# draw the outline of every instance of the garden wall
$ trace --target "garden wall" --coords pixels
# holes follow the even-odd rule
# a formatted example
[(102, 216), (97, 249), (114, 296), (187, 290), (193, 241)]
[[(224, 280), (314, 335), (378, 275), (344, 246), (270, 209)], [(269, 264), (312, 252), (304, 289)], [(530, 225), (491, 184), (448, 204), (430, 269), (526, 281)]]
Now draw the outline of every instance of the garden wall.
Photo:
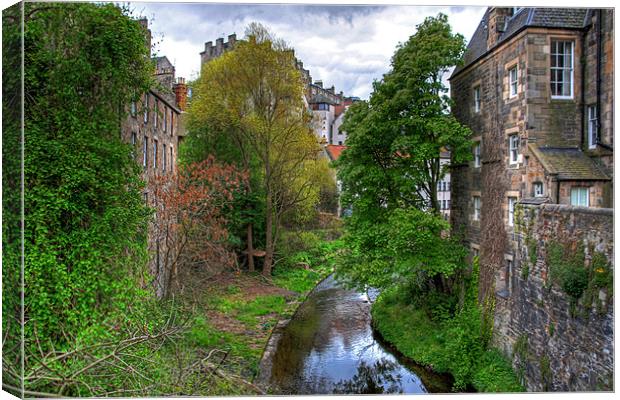
[(544, 205), (520, 205), (517, 210), (515, 232), (512, 236), (513, 254), (506, 256), (507, 262), (496, 278), (495, 317), (494, 338), (496, 345), (512, 356), (514, 367), (529, 391), (613, 390), (613, 209)]

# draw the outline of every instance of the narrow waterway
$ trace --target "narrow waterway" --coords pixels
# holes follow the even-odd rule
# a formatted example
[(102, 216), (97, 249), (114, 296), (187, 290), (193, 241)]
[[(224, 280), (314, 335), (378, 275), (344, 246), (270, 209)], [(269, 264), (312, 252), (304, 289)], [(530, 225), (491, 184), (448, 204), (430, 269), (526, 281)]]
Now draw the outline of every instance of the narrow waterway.
[(257, 382), (278, 394), (364, 394), (449, 392), (450, 383), (447, 377), (434, 374), (396, 354), (374, 333), (371, 327), (370, 302), (367, 295), (345, 288), (330, 276), (316, 287), (288, 324), (274, 332), (274, 347), (266, 352)]

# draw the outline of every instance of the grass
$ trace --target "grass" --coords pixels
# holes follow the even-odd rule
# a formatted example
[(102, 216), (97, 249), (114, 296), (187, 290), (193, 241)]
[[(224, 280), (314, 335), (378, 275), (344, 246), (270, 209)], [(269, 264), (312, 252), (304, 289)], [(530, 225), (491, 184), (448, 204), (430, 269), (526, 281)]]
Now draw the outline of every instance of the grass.
[[(189, 346), (194, 346), (205, 350), (215, 348), (228, 351), (227, 361), (224, 367), (233, 373), (250, 380), (256, 375), (263, 349), (273, 328), (279, 320), (289, 318), (306, 295), (321, 280), (333, 271), (333, 261), (330, 256), (334, 251), (334, 245), (322, 239), (319, 235), (312, 232), (300, 232), (301, 240), (296, 245), (286, 248), (274, 270), (270, 285), (257, 275), (243, 273), (234, 278), (233, 282), (223, 285), (213, 285), (204, 291), (202, 305), (205, 312), (198, 312), (186, 339)], [(228, 394), (239, 394), (240, 387)]]
[(477, 345), (480, 339), (479, 322), (479, 315), (475, 313), (448, 321), (438, 322), (431, 320), (424, 310), (412, 304), (406, 304), (394, 293), (387, 292), (383, 293), (373, 305), (372, 310), (373, 325), (380, 332), (384, 339), (392, 344), (403, 354), (421, 364), (431, 367), (434, 371), (451, 373), (460, 384), (453, 389), (459, 391), (469, 388), (481, 392), (518, 392), (523, 390), (508, 360), (496, 349), (485, 349)]

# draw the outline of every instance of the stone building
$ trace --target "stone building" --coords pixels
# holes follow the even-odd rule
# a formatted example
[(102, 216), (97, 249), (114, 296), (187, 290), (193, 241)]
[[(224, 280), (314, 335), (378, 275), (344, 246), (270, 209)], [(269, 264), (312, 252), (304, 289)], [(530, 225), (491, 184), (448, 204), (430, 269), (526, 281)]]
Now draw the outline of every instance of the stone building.
[[(136, 160), (143, 168), (143, 176), (147, 185), (144, 194), (145, 201), (150, 203), (153, 199), (149, 197), (148, 183), (156, 176), (176, 173), (179, 146), (186, 134), (183, 123), (187, 92), (187, 86), (184, 79), (175, 77), (175, 68), (165, 56), (152, 58), (155, 68), (156, 85), (140, 97), (139, 101), (133, 102), (129, 105), (129, 115), (121, 124), (121, 134), (124, 141), (133, 145)], [(161, 282), (162, 277), (160, 271), (162, 248), (158, 235), (154, 228), (155, 224), (148, 228), (148, 242), (150, 257), (149, 266), (157, 282)], [(150, 46), (151, 39), (147, 20), (143, 19), (139, 21), (147, 30), (147, 42)], [(156, 285), (157, 294), (161, 295), (162, 285)]]
[[(451, 219), (454, 231), (464, 235), (464, 241), (479, 258), (481, 275), (481, 297), (495, 300), (495, 341), (512, 356), (520, 338), (530, 339), (530, 356), (523, 367), (525, 385), (532, 390), (593, 390), (605, 386), (603, 378), (613, 366), (613, 354), (594, 351), (584, 343), (567, 345), (569, 339), (562, 336), (551, 339), (549, 324), (600, 336), (608, 345), (608, 320), (613, 311), (609, 310), (595, 315), (585, 311), (589, 324), (572, 317), (566, 308), (569, 302), (548, 305), (544, 302), (556, 288), (547, 246), (554, 233), (540, 231), (549, 227), (548, 219), (565, 221), (558, 233), (575, 252), (580, 245), (586, 248), (583, 267), (587, 269), (594, 251), (605, 255), (613, 270), (613, 238), (595, 230), (608, 224), (613, 212), (602, 210), (596, 215), (601, 221), (590, 228), (587, 224), (593, 208), (613, 208), (613, 9), (528, 8), (489, 7), (466, 49), (464, 64), (456, 68), (450, 79), (455, 117), (473, 130), (473, 160), (466, 165), (452, 166), (452, 202)], [(540, 217), (525, 228), (519, 209)], [(543, 369), (551, 370), (551, 376), (541, 376)], [(582, 365), (574, 370), (575, 359)], [(567, 349), (572, 349), (574, 355), (566, 355)], [(583, 304), (583, 297), (572, 306)], [(546, 369), (541, 363), (546, 356)]]

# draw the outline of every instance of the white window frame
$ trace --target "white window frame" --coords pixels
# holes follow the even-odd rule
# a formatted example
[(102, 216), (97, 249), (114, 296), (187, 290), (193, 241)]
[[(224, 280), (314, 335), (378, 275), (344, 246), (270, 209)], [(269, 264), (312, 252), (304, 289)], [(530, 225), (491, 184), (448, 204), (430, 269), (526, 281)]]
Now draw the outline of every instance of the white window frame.
[(164, 133), (167, 132), (167, 108), (165, 104), (164, 103), (163, 112), (163, 123), (162, 128), (163, 126), (163, 131)]
[(481, 141), (479, 141), (475, 143), (474, 148), (474, 167), (476, 168), (480, 168), (481, 166)]
[(514, 226), (514, 215), (517, 198), (515, 197), (508, 197), (508, 226)]
[(148, 137), (146, 136), (144, 136), (143, 141), (143, 167), (145, 167), (145, 169), (148, 165)]
[(475, 113), (480, 113), (481, 109), (481, 92), (480, 85), (474, 87), (474, 109)]
[(164, 145), (162, 145), (162, 171), (166, 173), (167, 161), (166, 146)]
[(149, 97), (148, 93), (145, 94), (144, 111), (144, 116), (143, 121), (144, 119), (144, 124), (146, 124), (148, 123), (149, 115)]
[[(589, 187), (572, 187), (571, 190), (570, 200), (570, 204), (573, 206), (577, 206), (588, 207), (590, 206), (589, 200), (590, 192)], [(585, 190), (585, 204), (580, 200), (582, 200), (581, 195), (582, 195)], [(577, 193), (576, 197), (577, 201), (575, 202), (573, 201), (574, 197), (573, 193)]]
[(159, 113), (159, 101), (156, 97), (155, 101), (154, 110), (154, 128), (156, 129), (158, 125)]
[(534, 193), (534, 197), (543, 197), (544, 195), (544, 187), (542, 182), (534, 182), (533, 185)]
[(158, 142), (155, 138), (153, 141), (153, 168), (156, 169), (157, 167), (157, 158), (158, 146)]
[(474, 221), (478, 221), (480, 220), (481, 208), (481, 201), (480, 196), (473, 196), (473, 207), (474, 211), (473, 218)]
[(597, 105), (591, 105), (587, 107), (588, 115), (588, 149), (595, 149), (597, 145), (598, 129), (598, 122)]
[(510, 165), (514, 165), (518, 164), (519, 160), (519, 146), (520, 142), (519, 137), (517, 134), (511, 134), (513, 135), (509, 135), (509, 163)]
[(509, 97), (512, 98), (516, 97), (518, 93), (518, 65), (515, 65), (510, 68), (508, 72), (509, 76)]
[[(570, 40), (552, 40), (551, 43), (550, 68), (550, 81), (551, 99), (573, 99), (574, 95), (574, 41)], [(558, 62), (560, 55), (563, 59), (566, 55), (566, 50), (563, 54), (558, 53), (554, 53), (554, 44), (556, 47), (559, 43), (563, 43), (565, 47), (567, 43), (570, 44), (570, 66), (554, 66), (554, 60)], [(568, 73), (568, 78), (570, 81), (570, 95), (558, 94), (554, 94), (559, 83), (564, 84), (565, 73)], [(553, 71), (559, 71), (562, 76), (562, 81), (553, 80)]]
[(137, 113), (137, 106), (135, 101), (131, 101), (130, 113), (132, 117), (136, 117)]

